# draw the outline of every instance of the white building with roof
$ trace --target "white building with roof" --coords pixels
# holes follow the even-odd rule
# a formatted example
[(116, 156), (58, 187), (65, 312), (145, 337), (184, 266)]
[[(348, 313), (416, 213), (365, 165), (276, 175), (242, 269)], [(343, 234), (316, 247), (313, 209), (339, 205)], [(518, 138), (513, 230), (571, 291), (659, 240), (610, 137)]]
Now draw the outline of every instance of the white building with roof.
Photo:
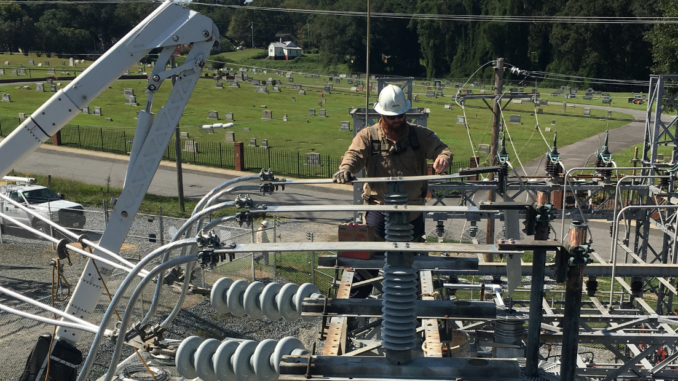
[(289, 41), (284, 42), (274, 42), (269, 45), (268, 51), (268, 55), (269, 59), (284, 60), (289, 60), (293, 59), (302, 55), (302, 49), (296, 46), (293, 42)]

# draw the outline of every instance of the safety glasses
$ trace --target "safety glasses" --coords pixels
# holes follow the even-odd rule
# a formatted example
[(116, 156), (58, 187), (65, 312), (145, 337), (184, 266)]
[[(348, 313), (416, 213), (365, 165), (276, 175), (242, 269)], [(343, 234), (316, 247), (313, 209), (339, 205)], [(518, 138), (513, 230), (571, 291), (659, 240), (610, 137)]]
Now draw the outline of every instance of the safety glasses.
[(405, 114), (399, 114), (401, 115), (389, 116), (384, 116), (386, 119), (391, 120), (401, 119), (405, 117)]

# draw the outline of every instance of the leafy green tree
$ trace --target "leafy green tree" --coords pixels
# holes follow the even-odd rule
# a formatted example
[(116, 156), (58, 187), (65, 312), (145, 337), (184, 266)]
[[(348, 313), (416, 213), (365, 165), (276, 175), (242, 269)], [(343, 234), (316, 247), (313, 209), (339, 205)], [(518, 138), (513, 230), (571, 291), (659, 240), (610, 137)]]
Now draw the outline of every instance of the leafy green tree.
[[(652, 54), (654, 62), (653, 71), (662, 74), (674, 74), (678, 73), (678, 25), (674, 24), (656, 24), (647, 36), (647, 40), (652, 44)], [(662, 17), (678, 17), (678, 3), (671, 0), (660, 0), (658, 5), (662, 12)]]

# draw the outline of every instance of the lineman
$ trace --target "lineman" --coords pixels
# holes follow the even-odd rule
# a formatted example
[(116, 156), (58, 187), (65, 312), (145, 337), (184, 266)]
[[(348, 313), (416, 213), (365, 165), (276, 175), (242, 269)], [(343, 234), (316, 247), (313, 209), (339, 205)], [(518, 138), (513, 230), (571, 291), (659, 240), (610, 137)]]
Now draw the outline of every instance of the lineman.
[[(439, 173), (445, 172), (449, 167), (452, 156), (450, 149), (437, 136), (434, 132), (424, 127), (408, 123), (405, 114), (412, 106), (400, 87), (389, 85), (381, 91), (374, 110), (382, 115), (378, 123), (359, 132), (345, 154), (338, 171), (333, 176), (334, 181), (340, 183), (349, 182), (355, 173), (365, 168), (367, 177), (414, 176), (427, 174), (427, 159), (434, 160), (434, 169)], [(387, 183), (365, 183), (362, 197), (366, 205), (383, 204), (387, 187)], [(424, 205), (428, 188), (428, 182), (404, 182), (409, 205)], [(384, 214), (370, 211), (365, 217), (365, 222), (373, 226), (378, 239), (384, 240)], [(413, 226), (415, 241), (419, 241), (424, 234), (424, 219), (422, 213), (410, 213), (410, 222)]]

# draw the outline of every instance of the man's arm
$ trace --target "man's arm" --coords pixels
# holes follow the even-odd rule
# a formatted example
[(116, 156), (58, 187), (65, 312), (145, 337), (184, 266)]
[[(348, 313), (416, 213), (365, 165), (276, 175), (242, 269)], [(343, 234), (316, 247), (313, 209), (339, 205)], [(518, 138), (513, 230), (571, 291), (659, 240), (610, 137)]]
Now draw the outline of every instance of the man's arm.
[(452, 162), (452, 153), (448, 146), (440, 140), (438, 136), (433, 131), (426, 129), (427, 134), (426, 157), (428, 159), (434, 160), (434, 169), (439, 173), (445, 172)]
[(366, 127), (365, 129), (359, 132), (353, 140), (352, 143), (347, 150), (339, 167), (340, 170), (347, 170), (354, 174), (358, 172), (366, 166), (367, 159), (370, 154), (369, 149), (369, 141), (367, 132), (368, 132)]

